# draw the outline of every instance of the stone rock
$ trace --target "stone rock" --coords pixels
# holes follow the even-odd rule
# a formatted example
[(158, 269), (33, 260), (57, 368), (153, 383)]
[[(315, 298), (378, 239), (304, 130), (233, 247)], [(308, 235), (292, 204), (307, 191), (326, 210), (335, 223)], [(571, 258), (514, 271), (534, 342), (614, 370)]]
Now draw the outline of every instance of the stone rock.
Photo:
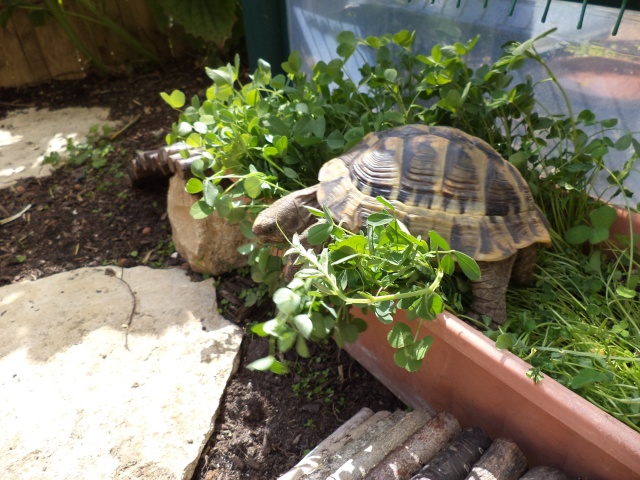
[(84, 142), (92, 126), (97, 125), (101, 128), (104, 125), (116, 126), (116, 122), (108, 121), (109, 109), (102, 107), (83, 108), (73, 107), (56, 110), (40, 109), (32, 108), (13, 111), (0, 121), (0, 188), (5, 188), (14, 184), (19, 178), (49, 176), (52, 170), (51, 166), (42, 164), (43, 158), (53, 152), (64, 152), (68, 137), (79, 143)]
[(131, 269), (109, 268), (81, 269), (52, 276), (36, 281), (0, 287), (0, 369), (0, 470), (3, 478), (38, 479), (190, 479), (205, 444), (212, 432), (221, 397), (228, 379), (236, 369), (242, 331), (217, 314), (214, 288), (211, 281), (191, 282), (181, 269), (156, 270), (137, 266)]
[(188, 262), (193, 271), (218, 275), (232, 269), (246, 265), (248, 258), (237, 251), (238, 247), (248, 242), (239, 229), (238, 225), (230, 225), (223, 219), (214, 214), (204, 219), (194, 219), (190, 213), (191, 206), (197, 201), (197, 197), (191, 195), (185, 191), (186, 179), (177, 173), (170, 180), (167, 203), (168, 215), (172, 229), (172, 237), (176, 251)]

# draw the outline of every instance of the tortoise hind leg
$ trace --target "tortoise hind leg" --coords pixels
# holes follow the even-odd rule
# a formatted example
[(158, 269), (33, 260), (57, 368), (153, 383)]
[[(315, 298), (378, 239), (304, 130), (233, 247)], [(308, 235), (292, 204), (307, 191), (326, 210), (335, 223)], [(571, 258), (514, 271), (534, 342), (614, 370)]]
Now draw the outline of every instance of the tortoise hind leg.
[(518, 251), (517, 258), (512, 270), (511, 276), (511, 280), (515, 285), (522, 286), (528, 286), (532, 284), (534, 280), (534, 269), (536, 261), (538, 249), (538, 244), (535, 243), (527, 247)]
[(478, 262), (482, 276), (479, 280), (472, 282), (472, 292), (474, 297), (471, 307), (474, 313), (480, 316), (485, 315), (491, 318), (494, 323), (501, 325), (505, 323), (507, 318), (506, 307), (506, 292), (517, 255), (517, 254), (498, 262)]

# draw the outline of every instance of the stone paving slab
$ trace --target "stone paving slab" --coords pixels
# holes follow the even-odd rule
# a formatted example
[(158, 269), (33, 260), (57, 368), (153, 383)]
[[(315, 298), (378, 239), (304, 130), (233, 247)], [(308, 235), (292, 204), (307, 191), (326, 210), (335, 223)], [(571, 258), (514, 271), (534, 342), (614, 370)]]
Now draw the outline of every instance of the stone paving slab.
[(156, 270), (145, 267), (129, 268), (85, 268), (48, 277), (36, 281), (10, 285), (0, 288), (0, 434), (0, 469), (3, 478), (20, 479), (190, 479), (205, 443), (211, 435), (220, 400), (228, 379), (237, 367), (242, 331), (217, 314), (213, 281), (192, 282), (181, 269)]
[(69, 136), (78, 142), (84, 142), (92, 126), (97, 125), (101, 128), (105, 123), (113, 127), (117, 123), (107, 120), (110, 109), (101, 107), (84, 108), (74, 107), (55, 110), (32, 108), (12, 111), (4, 119), (0, 119), (0, 189), (11, 186), (19, 179), (29, 177), (41, 177), (50, 175), (52, 168), (48, 165), (42, 166), (43, 157), (54, 151), (63, 152), (66, 145), (66, 140)]

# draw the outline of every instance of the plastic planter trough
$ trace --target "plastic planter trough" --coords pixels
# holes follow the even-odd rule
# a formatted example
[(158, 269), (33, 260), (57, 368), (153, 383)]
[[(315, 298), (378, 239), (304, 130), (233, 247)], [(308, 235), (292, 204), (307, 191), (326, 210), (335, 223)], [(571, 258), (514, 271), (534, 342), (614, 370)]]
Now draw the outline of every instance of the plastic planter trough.
[[(420, 336), (430, 335), (435, 338), (420, 371), (411, 373), (396, 366), (393, 360), (393, 349), (388, 345), (387, 337), (392, 325), (384, 325), (372, 314), (364, 316), (369, 326), (356, 343), (346, 345), (347, 351), (406, 404), (415, 408), (426, 407), (438, 411), (446, 410), (455, 415), (463, 426), (480, 426), (494, 438), (505, 437), (514, 440), (525, 454), (530, 466), (553, 465), (569, 474), (591, 479), (640, 479), (640, 434), (582, 398), (549, 377), (536, 384), (525, 375), (531, 366), (508, 351), (497, 350), (494, 342), (453, 315), (444, 312), (434, 322), (422, 322)], [(395, 319), (416, 328), (418, 322), (407, 322), (402, 311)], [(359, 309), (354, 314), (362, 315)]]
[[(445, 410), (455, 415), (463, 426), (480, 426), (494, 438), (507, 437), (515, 441), (526, 455), (530, 466), (552, 465), (570, 474), (593, 480), (640, 479), (640, 434), (547, 376), (536, 385), (526, 374), (532, 366), (510, 352), (498, 350), (494, 342), (453, 315), (444, 312), (434, 322), (422, 322), (420, 336), (433, 335), (434, 340), (420, 371), (411, 373), (396, 366), (393, 360), (394, 351), (388, 344), (387, 337), (392, 325), (384, 325), (372, 314), (365, 316), (368, 328), (355, 343), (346, 345), (346, 350), (405, 403), (413, 407), (427, 407), (437, 411)], [(640, 215), (634, 213), (630, 220), (626, 210), (618, 207), (618, 217), (611, 228), (613, 240), (617, 232), (628, 235), (630, 224), (635, 235), (640, 235)], [(418, 322), (407, 322), (403, 312), (399, 312), (396, 320), (405, 322), (415, 330)], [(355, 315), (361, 314), (360, 310), (353, 310)]]

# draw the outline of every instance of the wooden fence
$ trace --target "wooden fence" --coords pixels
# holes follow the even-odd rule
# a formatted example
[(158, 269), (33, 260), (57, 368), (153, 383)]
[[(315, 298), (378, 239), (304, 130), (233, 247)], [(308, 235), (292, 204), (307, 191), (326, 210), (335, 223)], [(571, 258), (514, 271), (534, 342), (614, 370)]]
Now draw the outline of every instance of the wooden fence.
[[(11, 87), (42, 83), (53, 79), (58, 80), (83, 78), (92, 68), (86, 56), (79, 51), (59, 23), (50, 14), (42, 26), (34, 25), (27, 10), (17, 8), (13, 11), (5, 28), (0, 27), (0, 87)], [(107, 0), (103, 4), (107, 15), (134, 37), (160, 60), (178, 56), (187, 49), (184, 35), (180, 27), (161, 32), (145, 0)], [(135, 52), (112, 31), (100, 25), (80, 19), (72, 14), (66, 14), (67, 18), (81, 43), (106, 66), (119, 67), (142, 59), (141, 55)], [(86, 15), (80, 4), (71, 0), (64, 0), (65, 11)]]

